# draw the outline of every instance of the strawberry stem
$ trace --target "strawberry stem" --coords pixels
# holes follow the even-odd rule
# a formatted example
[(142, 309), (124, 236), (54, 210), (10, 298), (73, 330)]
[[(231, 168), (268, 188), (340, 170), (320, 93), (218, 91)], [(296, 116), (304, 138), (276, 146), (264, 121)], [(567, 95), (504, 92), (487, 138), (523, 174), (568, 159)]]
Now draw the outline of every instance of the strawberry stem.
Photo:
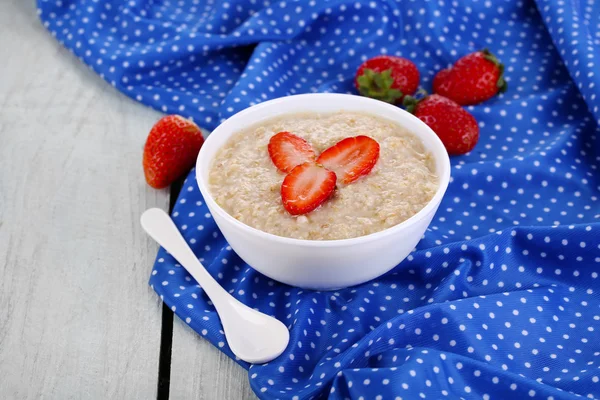
[(423, 88), (419, 88), (414, 97), (409, 95), (405, 96), (402, 103), (406, 111), (412, 114), (414, 114), (416, 108), (419, 102), (423, 100), (428, 96), (428, 92)]
[(395, 79), (391, 76), (392, 70), (391, 68), (381, 72), (377, 72), (367, 68), (363, 70), (363, 74), (357, 78), (358, 85), (358, 89), (361, 95), (393, 104), (400, 98), (402, 98), (403, 94), (400, 90), (392, 88)]
[(412, 114), (414, 114), (416, 107), (418, 103), (418, 100), (412, 96), (408, 95), (406, 96), (405, 96), (403, 100), (403, 104), (405, 108), (406, 111)]
[(490, 52), (487, 48), (482, 50), (485, 59), (491, 62), (499, 68), (499, 76), (498, 80), (496, 84), (499, 93), (503, 93), (507, 91), (508, 85), (504, 77), (504, 73), (505, 67), (494, 54)]

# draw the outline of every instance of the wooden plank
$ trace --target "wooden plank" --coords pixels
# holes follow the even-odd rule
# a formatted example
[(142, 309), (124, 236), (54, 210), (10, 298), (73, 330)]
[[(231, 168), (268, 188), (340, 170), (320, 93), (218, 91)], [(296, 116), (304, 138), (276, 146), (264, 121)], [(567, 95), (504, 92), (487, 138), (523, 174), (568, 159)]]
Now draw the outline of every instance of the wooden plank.
[[(257, 398), (251, 389), (249, 384), (247, 371), (221, 352), (191, 329), (188, 324), (183, 322), (175, 315), (172, 327), (171, 357), (169, 389), (170, 398), (180, 400), (192, 399), (197, 400), (229, 399), (244, 400)], [(176, 201), (180, 186), (172, 192), (172, 202)], [(205, 136), (209, 133), (204, 131)]]
[[(208, 400), (219, 399), (256, 399), (249, 385), (246, 371), (241, 367), (201, 337), (177, 317), (167, 308), (163, 315), (163, 333), (169, 329), (172, 335), (168, 337), (163, 337), (163, 347), (161, 351), (161, 358), (169, 353), (171, 363), (168, 368), (161, 364), (161, 385), (159, 385), (159, 396), (164, 394), (165, 386), (171, 399), (204, 399)], [(182, 181), (171, 186), (171, 204), (175, 204), (181, 185)], [(167, 318), (170, 314), (171, 318)]]
[(170, 393), (170, 399), (185, 400), (191, 399), (200, 400), (231, 399), (241, 400), (257, 398), (252, 391), (249, 385), (247, 371), (214, 347), (206, 340), (202, 338), (186, 324), (175, 316), (173, 335)]
[(0, 2), (0, 46), (3, 56), (0, 65), (0, 392), (5, 399), (151, 399), (156, 397), (161, 321), (161, 302), (147, 284), (157, 247), (141, 230), (138, 216), (148, 207), (168, 207), (169, 191), (155, 191), (145, 186), (141, 164), (142, 149), (146, 134), (159, 114), (128, 99), (98, 77), (55, 41), (37, 20), (34, 1), (6, 0)]

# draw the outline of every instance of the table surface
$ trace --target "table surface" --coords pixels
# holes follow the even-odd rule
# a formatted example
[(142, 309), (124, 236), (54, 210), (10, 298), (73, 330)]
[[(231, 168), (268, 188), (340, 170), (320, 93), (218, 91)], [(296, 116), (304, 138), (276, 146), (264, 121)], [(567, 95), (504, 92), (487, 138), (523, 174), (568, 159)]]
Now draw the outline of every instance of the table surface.
[(33, 0), (5, 0), (0, 3), (0, 48), (3, 54), (0, 70), (0, 374), (0, 393), (8, 399), (148, 399), (152, 398), (193, 399), (254, 399), (244, 370), (209, 344), (163, 307), (161, 301), (148, 285), (148, 279), (158, 246), (141, 231), (139, 216), (148, 207), (169, 208), (170, 192), (150, 189), (145, 183), (141, 166), (143, 144), (147, 133), (160, 114), (127, 98), (101, 79), (51, 37), (38, 20)]

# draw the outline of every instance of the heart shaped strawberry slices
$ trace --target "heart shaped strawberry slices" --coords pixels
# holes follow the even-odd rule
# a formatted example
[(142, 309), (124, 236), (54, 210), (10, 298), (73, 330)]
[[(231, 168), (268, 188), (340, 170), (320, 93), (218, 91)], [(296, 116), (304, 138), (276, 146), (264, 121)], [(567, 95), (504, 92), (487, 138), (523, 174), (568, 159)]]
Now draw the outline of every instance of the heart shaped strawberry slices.
[(281, 187), (281, 195), (284, 208), (292, 215), (298, 215), (305, 214), (314, 210), (332, 195), (335, 190), (337, 177), (335, 173), (315, 163), (308, 162), (297, 166), (285, 177)]
[(361, 135), (344, 139), (326, 150), (318, 157), (317, 163), (322, 165), (326, 168), (335, 172), (340, 179), (342, 183), (347, 184), (352, 183), (362, 176), (369, 174), (375, 165), (379, 157), (380, 147), (378, 143), (370, 137)]
[(378, 160), (381, 146), (373, 139), (363, 135), (344, 139), (326, 150), (317, 158), (312, 146), (302, 138), (289, 132), (279, 132), (271, 138), (268, 147), (269, 154), (274, 164), (279, 170), (288, 174), (285, 178), (281, 187), (281, 195), (284, 208), (292, 215), (299, 215), (311, 212), (332, 196), (338, 179), (344, 184), (349, 184), (370, 173)]
[(271, 138), (268, 147), (268, 151), (271, 159), (277, 168), (281, 171), (287, 173), (291, 172), (295, 167), (306, 162), (314, 161), (316, 158), (315, 152), (310, 144), (300, 137), (289, 132), (279, 132)]

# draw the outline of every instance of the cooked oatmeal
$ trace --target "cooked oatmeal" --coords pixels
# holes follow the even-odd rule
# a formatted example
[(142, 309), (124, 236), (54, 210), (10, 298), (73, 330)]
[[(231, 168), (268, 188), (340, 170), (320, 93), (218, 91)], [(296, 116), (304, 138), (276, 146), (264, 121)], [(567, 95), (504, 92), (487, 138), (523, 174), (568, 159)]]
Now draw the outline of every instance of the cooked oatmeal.
[[(266, 121), (236, 133), (229, 140), (217, 153), (209, 172), (209, 188), (216, 202), (233, 217), (254, 228), (280, 236), (302, 239), (321, 240), (346, 239), (370, 234), (401, 223), (421, 210), (432, 198), (438, 187), (438, 181), (432, 156), (424, 147), (418, 138), (396, 123), (367, 114), (352, 112), (293, 114)], [(288, 131), (307, 140), (318, 154), (345, 138), (366, 134), (380, 143), (380, 158), (371, 173), (348, 185), (338, 184), (333, 196), (314, 211), (304, 215), (292, 216), (283, 208), (280, 192), (282, 182), (286, 174), (278, 171), (270, 159), (267, 148), (270, 138), (280, 131)]]

